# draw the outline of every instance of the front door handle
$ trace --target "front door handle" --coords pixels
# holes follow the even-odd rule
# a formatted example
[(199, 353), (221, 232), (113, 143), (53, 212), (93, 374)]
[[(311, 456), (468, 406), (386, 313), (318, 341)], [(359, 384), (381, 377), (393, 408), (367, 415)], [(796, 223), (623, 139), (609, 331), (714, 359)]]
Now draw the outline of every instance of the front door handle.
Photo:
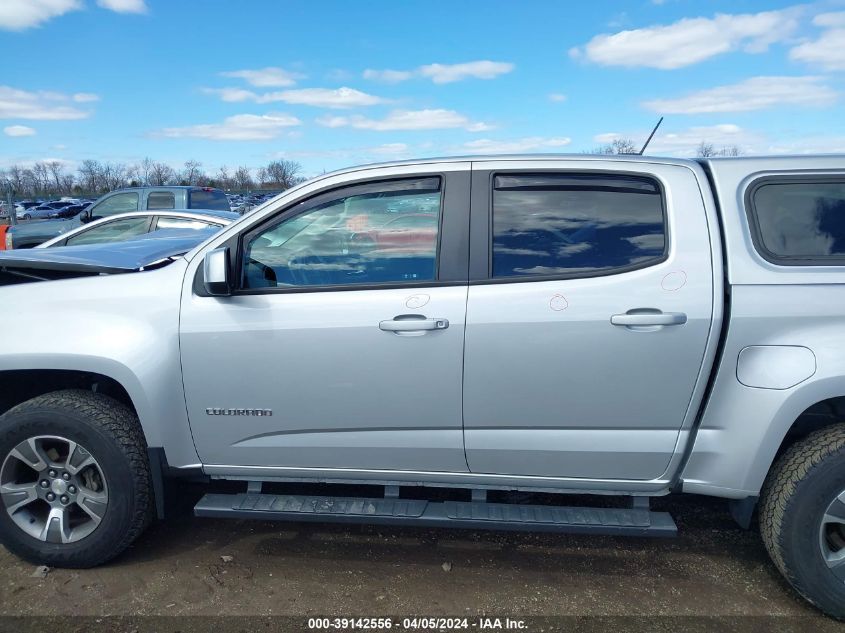
[(380, 330), (400, 333), (405, 332), (419, 332), (433, 330), (442, 330), (448, 328), (449, 324), (448, 320), (444, 318), (426, 318), (422, 316), (414, 315), (400, 315), (391, 320), (386, 320), (380, 321), (379, 326)]
[(681, 325), (687, 322), (687, 315), (679, 312), (671, 312), (651, 311), (647, 312), (641, 311), (630, 311), (623, 314), (617, 314), (610, 317), (611, 324), (619, 326), (662, 326)]

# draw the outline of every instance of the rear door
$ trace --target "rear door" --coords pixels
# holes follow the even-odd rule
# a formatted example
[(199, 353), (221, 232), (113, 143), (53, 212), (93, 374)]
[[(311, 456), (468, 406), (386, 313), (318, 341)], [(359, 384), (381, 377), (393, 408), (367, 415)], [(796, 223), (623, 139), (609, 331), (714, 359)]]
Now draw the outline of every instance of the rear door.
[(690, 402), (697, 387), (713, 316), (713, 283), (708, 227), (695, 174), (688, 167), (637, 162), (561, 161), (493, 161), (474, 164), (470, 288), (468, 302), (465, 358), (464, 411), (466, 454), (471, 472), (594, 479), (644, 480), (657, 478), (665, 471), (674, 452), (680, 430), (691, 418)]

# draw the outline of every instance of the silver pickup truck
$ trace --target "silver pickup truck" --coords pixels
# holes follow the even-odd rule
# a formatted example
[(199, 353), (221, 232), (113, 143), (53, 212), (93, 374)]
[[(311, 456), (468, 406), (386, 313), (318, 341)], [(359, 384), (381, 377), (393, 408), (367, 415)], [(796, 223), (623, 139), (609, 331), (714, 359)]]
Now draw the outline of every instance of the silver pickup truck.
[[(373, 523), (671, 537), (677, 530), (670, 514), (650, 509), (650, 497), (683, 492), (726, 498), (739, 523), (758, 526), (772, 560), (797, 591), (828, 614), (845, 618), (845, 156), (681, 160), (631, 156), (520, 156), (442, 159), (369, 166), (321, 176), (286, 192), (189, 251), (122, 266), (87, 261), (50, 270), (50, 250), (34, 258), (12, 252), (0, 257), (0, 306), (21, 324), (59, 318), (61, 328), (18, 329), (0, 343), (0, 540), (26, 560), (63, 567), (96, 566), (121, 552), (163, 508), (169, 478), (200, 477), (210, 488), (194, 509), (197, 516)], [(214, 479), (241, 482), (220, 493)]]

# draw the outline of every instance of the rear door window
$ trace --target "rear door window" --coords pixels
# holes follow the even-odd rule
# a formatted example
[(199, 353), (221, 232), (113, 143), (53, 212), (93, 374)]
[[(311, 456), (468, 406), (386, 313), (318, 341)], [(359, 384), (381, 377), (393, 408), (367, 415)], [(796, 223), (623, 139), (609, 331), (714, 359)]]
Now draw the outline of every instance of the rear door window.
[(845, 178), (807, 177), (789, 177), (765, 178), (751, 186), (747, 199), (747, 205), (754, 244), (758, 252), (767, 260), (784, 265), (845, 264)]
[(169, 191), (153, 191), (148, 194), (147, 201), (147, 210), (162, 210), (175, 209), (176, 205), (174, 193)]
[(493, 227), (492, 274), (494, 278), (523, 277), (574, 277), (607, 274), (649, 266), (666, 259), (666, 233), (661, 189), (653, 179), (645, 177), (592, 174), (565, 174), (543, 173), (497, 175), (494, 179), (492, 222)]
[(231, 211), (228, 199), (223, 191), (212, 189), (192, 189), (189, 193), (189, 201), (188, 208), (193, 209), (203, 209)]

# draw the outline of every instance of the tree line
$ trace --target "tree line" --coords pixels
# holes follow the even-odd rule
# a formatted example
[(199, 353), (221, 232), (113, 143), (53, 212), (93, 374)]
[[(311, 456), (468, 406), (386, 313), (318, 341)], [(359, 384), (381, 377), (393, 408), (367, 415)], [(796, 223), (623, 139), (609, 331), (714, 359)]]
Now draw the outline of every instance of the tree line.
[[(611, 143), (597, 147), (590, 151), (591, 154), (611, 155), (622, 154), (639, 154), (640, 148), (631, 138), (614, 139)], [(702, 141), (696, 149), (696, 156), (704, 158), (709, 157), (737, 157), (743, 154), (742, 149), (735, 145), (718, 148), (712, 143)]]
[(0, 171), (1, 198), (5, 198), (6, 189), (11, 186), (16, 198), (60, 196), (96, 196), (121, 187), (136, 186), (193, 185), (241, 191), (261, 189), (284, 190), (304, 180), (301, 174), (302, 166), (296, 161), (282, 159), (271, 161), (265, 166), (254, 169), (244, 166), (231, 169), (224, 165), (212, 173), (206, 173), (201, 162), (194, 160), (187, 160), (181, 169), (175, 169), (166, 163), (147, 158), (132, 164), (108, 162), (89, 159), (83, 160), (75, 171), (69, 170), (62, 161), (40, 161), (28, 166), (13, 165)]

